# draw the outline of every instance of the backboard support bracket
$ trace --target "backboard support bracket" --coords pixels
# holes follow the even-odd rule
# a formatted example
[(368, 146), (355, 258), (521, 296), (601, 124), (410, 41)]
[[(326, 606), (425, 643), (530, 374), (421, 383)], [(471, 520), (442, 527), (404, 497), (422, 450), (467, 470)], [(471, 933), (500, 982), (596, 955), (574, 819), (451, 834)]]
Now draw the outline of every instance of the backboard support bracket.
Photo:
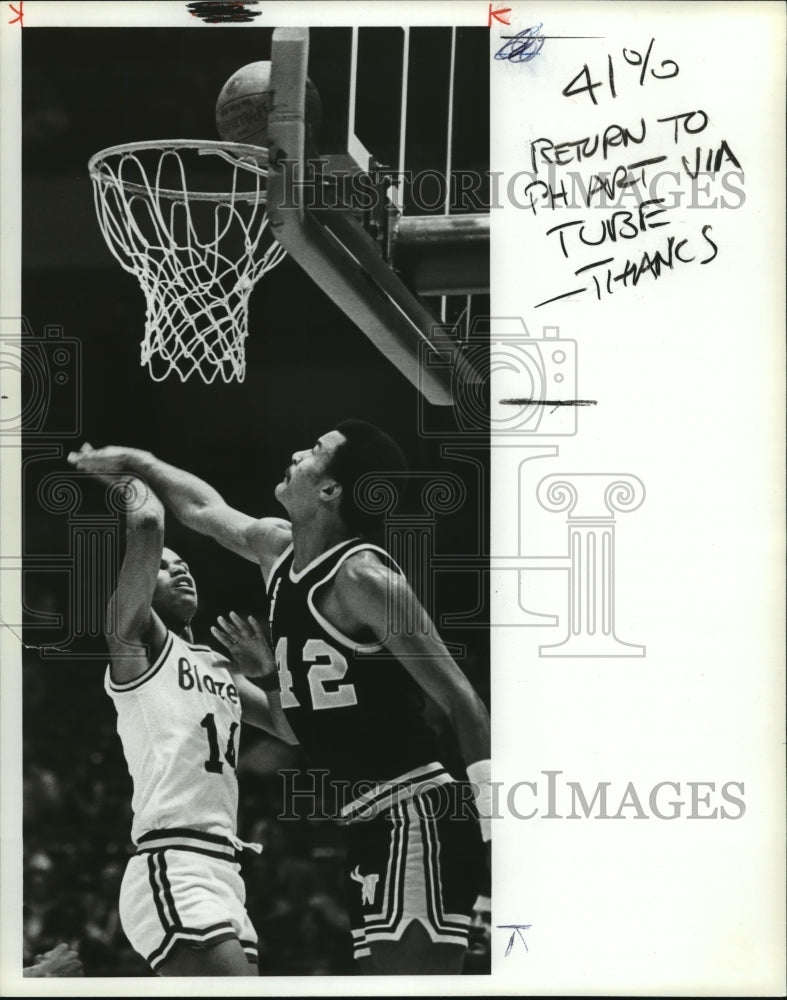
[[(471, 367), (463, 362), (458, 344), (383, 259), (379, 248), (352, 212), (341, 208), (310, 211), (304, 203), (310, 167), (305, 161), (306, 126), (304, 113), (309, 47), (308, 28), (276, 28), (272, 36), (272, 104), (268, 120), (269, 166), (266, 203), (275, 239), (376, 346), (433, 405), (448, 406), (454, 402), (453, 389), (457, 378), (477, 378)], [(446, 363), (432, 366), (422, 364), (425, 354)]]

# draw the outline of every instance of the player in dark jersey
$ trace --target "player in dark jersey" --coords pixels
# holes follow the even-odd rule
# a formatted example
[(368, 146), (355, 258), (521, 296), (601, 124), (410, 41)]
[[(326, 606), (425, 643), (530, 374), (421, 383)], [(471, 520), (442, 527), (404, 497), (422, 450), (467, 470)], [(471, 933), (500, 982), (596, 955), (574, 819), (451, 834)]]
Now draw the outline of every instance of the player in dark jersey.
[[(264, 694), (244, 677), (235, 677), (230, 660), (206, 646), (194, 645), (190, 626), (197, 609), (197, 587), (184, 560), (163, 545), (164, 509), (155, 494), (140, 480), (127, 476), (123, 484), (99, 474), (100, 479), (115, 486), (126, 510), (126, 550), (106, 616), (105, 633), (111, 661), (105, 676), (105, 689), (115, 705), (118, 729), (133, 785), (131, 837), (136, 849), (125, 870), (118, 911), (126, 936), (155, 972), (163, 976), (256, 975), (257, 936), (245, 908), (245, 892), (237, 858), (244, 845), (236, 836), (238, 788), (235, 766), (240, 718), (289, 741), (291, 734), (274, 723)], [(235, 638), (239, 665), (273, 659), (257, 632), (246, 627)], [(235, 631), (243, 624), (233, 615)]]
[[(356, 953), (363, 971), (392, 974), (460, 972), (478, 884), (482, 839), (489, 840), (489, 723), (487, 710), (449, 654), (397, 566), (384, 551), (364, 540), (370, 518), (356, 502), (355, 485), (364, 474), (402, 470), (402, 454), (387, 435), (363, 421), (347, 421), (320, 437), (312, 448), (297, 452), (275, 492), (291, 520), (255, 519), (230, 508), (208, 484), (143, 452), (123, 448), (85, 449), (72, 459), (79, 469), (108, 471), (131, 470), (147, 480), (180, 521), (261, 566), (269, 592), (278, 681), (266, 680), (272, 713), (284, 715), (315, 768), (328, 768), (334, 780), (347, 782), (350, 793), (342, 811), (349, 828), (348, 899)], [(438, 704), (450, 719), (470, 780), (475, 784), (483, 831), (472, 811), (462, 808), (458, 786), (439, 761), (433, 737), (422, 719), (419, 703), (424, 695)], [(394, 627), (404, 617), (409, 628)]]

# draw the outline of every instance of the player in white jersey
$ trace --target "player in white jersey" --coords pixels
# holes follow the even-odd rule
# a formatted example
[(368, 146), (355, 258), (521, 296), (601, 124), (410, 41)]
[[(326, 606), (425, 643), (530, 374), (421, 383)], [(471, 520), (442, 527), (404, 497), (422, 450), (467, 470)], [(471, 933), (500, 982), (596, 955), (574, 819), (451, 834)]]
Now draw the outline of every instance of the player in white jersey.
[[(270, 696), (274, 711), (282, 710), (315, 767), (327, 767), (340, 778), (370, 778), (369, 792), (348, 805), (348, 898), (356, 955), (363, 971), (381, 974), (460, 973), (475, 896), (481, 887), (482, 834), (489, 854), (491, 799), (488, 711), (448, 651), (403, 576), (384, 553), (362, 540), (372, 516), (358, 505), (357, 487), (367, 475), (402, 469), (402, 454), (386, 434), (362, 421), (346, 421), (321, 436), (311, 448), (297, 451), (274, 493), (291, 519), (254, 518), (232, 509), (209, 484), (146, 453), (126, 448), (83, 449), (68, 458), (77, 468), (91, 472), (132, 472), (146, 477), (178, 520), (259, 565), (269, 586), (281, 692)], [(427, 735), (410, 707), (416, 695), (432, 700), (450, 720), (476, 799), (481, 824), (459, 806), (459, 787), (429, 753)], [(369, 803), (382, 812), (362, 823), (359, 815)]]
[[(163, 547), (164, 511), (159, 499), (138, 478), (126, 480), (126, 552), (107, 614), (105, 633), (111, 659), (104, 685), (117, 710), (119, 733), (133, 783), (132, 839), (137, 850), (124, 873), (119, 908), (122, 926), (131, 943), (157, 973), (164, 976), (256, 975), (257, 936), (245, 908), (245, 888), (239, 872), (238, 853), (246, 846), (236, 836), (238, 788), (235, 770), (241, 717), (291, 742), (292, 735), (270, 711), (265, 695), (249, 681), (230, 672), (230, 661), (206, 646), (193, 644), (190, 623), (197, 609), (197, 588), (185, 562), (173, 551)], [(232, 630), (244, 645), (244, 658), (270, 659), (270, 652), (258, 631), (245, 630)]]

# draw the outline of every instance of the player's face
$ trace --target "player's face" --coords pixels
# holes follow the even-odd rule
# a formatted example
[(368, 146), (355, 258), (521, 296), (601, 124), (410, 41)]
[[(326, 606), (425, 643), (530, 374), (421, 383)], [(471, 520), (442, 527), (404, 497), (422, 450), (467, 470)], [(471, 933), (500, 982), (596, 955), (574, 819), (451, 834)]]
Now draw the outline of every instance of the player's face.
[(339, 431), (333, 430), (319, 438), (311, 448), (293, 453), (291, 465), (287, 469), (282, 480), (277, 486), (275, 492), (276, 497), (291, 514), (295, 508), (300, 509), (312, 503), (316, 503), (321, 489), (330, 479), (327, 471), (336, 449), (347, 440)]
[(185, 561), (172, 550), (164, 547), (153, 597), (153, 607), (165, 620), (167, 624), (189, 624), (197, 609), (197, 592), (194, 580)]

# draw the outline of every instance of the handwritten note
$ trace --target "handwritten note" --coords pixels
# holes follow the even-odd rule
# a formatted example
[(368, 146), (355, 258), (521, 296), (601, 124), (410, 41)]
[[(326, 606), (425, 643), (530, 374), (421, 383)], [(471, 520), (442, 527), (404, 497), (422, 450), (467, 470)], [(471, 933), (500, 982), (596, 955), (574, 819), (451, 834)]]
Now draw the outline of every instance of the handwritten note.
[[(688, 808), (672, 823), (635, 811), (580, 828), (567, 809), (534, 814), (530, 805), (507, 824), (511, 838), (496, 839), (494, 903), (500, 966), (527, 972), (526, 992), (623, 992), (718, 991), (764, 992), (783, 977), (782, 859), (762, 857), (769, 830), (784, 823), (775, 747), (783, 743), (783, 720), (769, 707), (784, 689), (774, 637), (783, 633), (782, 561), (774, 543), (783, 521), (784, 19), (771, 5), (557, 3), (513, 8), (509, 25), (492, 28), (489, 50), (492, 87), (492, 307), (501, 348), (494, 400), (545, 399), (595, 400), (595, 406), (559, 406), (550, 418), (572, 416), (571, 428), (543, 424), (529, 437), (498, 434), (491, 447), (501, 486), (493, 498), (492, 551), (520, 553), (525, 571), (500, 573), (491, 583), (498, 598), (496, 680), (508, 693), (493, 711), (496, 747), (516, 747), (521, 765), (506, 761), (495, 775), (530, 796), (536, 773), (558, 767), (579, 775), (599, 795), (609, 780), (627, 788), (703, 788), (705, 780), (763, 789), (762, 806), (726, 820), (719, 811)], [(522, 316), (521, 353), (540, 351), (539, 371), (506, 376), (513, 337), (503, 340), (512, 316)], [(622, 524), (597, 497), (609, 498), (612, 478), (638, 498)], [(538, 929), (537, 947), (511, 924), (518, 914)], [(734, 861), (735, 887), (717, 878)], [(724, 733), (738, 732), (735, 749)]]
[[(620, 93), (647, 86), (663, 88), (665, 113), (616, 118), (594, 133), (540, 135), (528, 142), (528, 167), (531, 177), (522, 190), (527, 209), (548, 223), (543, 232), (553, 254), (556, 246), (566, 263), (566, 288), (532, 303), (535, 308), (578, 296), (599, 300), (636, 287), (642, 281), (657, 281), (678, 268), (711, 264), (721, 249), (712, 223), (700, 217), (684, 220), (682, 208), (736, 208), (743, 202), (745, 177), (742, 165), (727, 137), (712, 126), (710, 114), (704, 108), (672, 109), (684, 99), (681, 91), (668, 85), (679, 77), (680, 67), (676, 60), (654, 58), (655, 36), (643, 45), (611, 49), (591, 63), (585, 62), (559, 92), (577, 108), (576, 122), (580, 124), (588, 107), (601, 107), (612, 117)], [(521, 60), (538, 54), (545, 40), (532, 28), (506, 44), (495, 57)]]

